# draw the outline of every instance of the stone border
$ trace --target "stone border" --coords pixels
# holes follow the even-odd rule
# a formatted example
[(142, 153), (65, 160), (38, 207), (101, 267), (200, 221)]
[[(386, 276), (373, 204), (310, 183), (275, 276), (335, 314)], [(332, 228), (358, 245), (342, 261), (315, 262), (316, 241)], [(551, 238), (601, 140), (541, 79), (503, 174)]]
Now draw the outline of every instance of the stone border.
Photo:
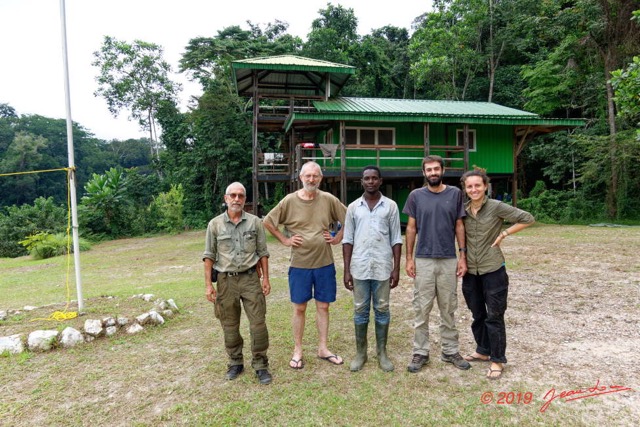
[[(54, 330), (37, 330), (30, 333), (26, 337), (24, 333), (0, 337), (0, 354), (19, 354), (26, 351), (39, 352), (49, 351), (58, 348), (70, 348), (79, 344), (91, 342), (100, 337), (109, 337), (122, 330), (131, 335), (143, 331), (145, 326), (155, 326), (165, 324), (165, 318), (172, 318), (179, 310), (174, 300), (157, 299), (154, 303), (154, 308), (132, 319), (124, 317), (108, 317), (101, 319), (86, 319), (81, 331), (71, 327), (67, 327), (61, 332)], [(154, 294), (139, 294), (131, 297), (150, 301), (154, 299)], [(4, 320), (9, 314), (5, 311), (0, 311), (0, 320)], [(23, 308), (28, 311), (37, 308), (29, 306)]]

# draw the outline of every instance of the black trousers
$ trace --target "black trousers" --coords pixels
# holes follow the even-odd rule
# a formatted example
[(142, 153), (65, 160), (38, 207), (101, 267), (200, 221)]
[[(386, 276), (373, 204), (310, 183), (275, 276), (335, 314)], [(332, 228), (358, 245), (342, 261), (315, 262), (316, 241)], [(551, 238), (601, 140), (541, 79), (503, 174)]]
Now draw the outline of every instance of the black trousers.
[(483, 355), (489, 355), (491, 361), (498, 363), (506, 363), (506, 328), (504, 318), (504, 314), (507, 308), (507, 301), (509, 280), (504, 265), (494, 272), (479, 275), (467, 273), (463, 278), (462, 285), (462, 290), (466, 303), (472, 314), (473, 320), (471, 328), (477, 345), (476, 352)]

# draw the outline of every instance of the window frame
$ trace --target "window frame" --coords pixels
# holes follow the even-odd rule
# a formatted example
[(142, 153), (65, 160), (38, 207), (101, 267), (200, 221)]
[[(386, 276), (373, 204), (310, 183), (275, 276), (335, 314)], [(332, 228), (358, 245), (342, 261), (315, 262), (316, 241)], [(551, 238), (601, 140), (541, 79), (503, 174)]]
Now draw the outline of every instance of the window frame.
[[(477, 138), (476, 129), (469, 129), (469, 152), (477, 152)], [(457, 128), (456, 131), (456, 146), (464, 146), (464, 128)]]
[[(396, 146), (396, 127), (377, 127), (355, 126), (345, 126), (345, 139), (346, 137), (346, 131), (351, 130), (356, 130), (356, 144), (345, 141), (345, 145), (353, 145), (357, 146), (362, 145), (361, 140), (360, 134), (361, 130), (370, 131), (374, 131), (374, 141), (373, 145)], [(379, 144), (379, 131), (391, 131), (391, 137), (392, 141), (391, 144)]]

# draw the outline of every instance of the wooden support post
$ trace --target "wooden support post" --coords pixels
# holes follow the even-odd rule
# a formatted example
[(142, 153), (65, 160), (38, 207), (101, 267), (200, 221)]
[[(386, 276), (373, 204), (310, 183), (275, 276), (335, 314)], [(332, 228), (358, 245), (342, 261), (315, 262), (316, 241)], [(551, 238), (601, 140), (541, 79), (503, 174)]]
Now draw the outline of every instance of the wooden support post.
[(426, 157), (430, 155), (430, 127), (429, 123), (425, 123), (423, 127), (423, 133), (424, 153), (424, 157)]
[(469, 169), (469, 126), (468, 124), (464, 124), (463, 129), (463, 143), (464, 147), (463, 162), (464, 163), (463, 168), (464, 168), (463, 172), (468, 171)]
[(346, 135), (345, 122), (340, 120), (340, 146), (341, 154), (340, 177), (340, 199), (342, 203), (346, 205), (347, 193), (347, 184), (346, 161)]
[(521, 152), (526, 144), (527, 140), (531, 127), (528, 127), (519, 142), (517, 139), (517, 135), (514, 135), (513, 167), (512, 195), (512, 205), (517, 207), (517, 201), (518, 179), (517, 175), (518, 173), (518, 157)]
[(252, 175), (252, 199), (254, 214), (257, 214), (257, 207), (259, 203), (258, 171), (258, 158), (259, 154), (258, 137), (258, 126), (259, 104), (259, 98), (257, 80), (257, 73), (254, 69), (253, 74), (253, 109), (252, 132), (253, 161), (252, 164), (253, 168)]

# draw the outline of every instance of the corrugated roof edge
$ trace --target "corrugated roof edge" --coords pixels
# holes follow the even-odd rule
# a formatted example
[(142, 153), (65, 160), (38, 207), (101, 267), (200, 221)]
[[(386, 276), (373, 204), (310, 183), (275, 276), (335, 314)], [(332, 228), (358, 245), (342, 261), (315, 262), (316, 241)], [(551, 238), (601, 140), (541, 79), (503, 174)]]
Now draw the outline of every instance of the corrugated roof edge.
[(288, 132), (295, 120), (316, 121), (338, 120), (351, 121), (370, 121), (387, 122), (442, 123), (452, 122), (464, 124), (481, 124), (535, 126), (579, 127), (585, 124), (585, 119), (556, 119), (542, 118), (538, 116), (529, 117), (523, 116), (480, 116), (445, 114), (440, 115), (430, 114), (408, 114), (404, 113), (392, 114), (368, 113), (337, 113), (333, 112), (323, 113), (298, 113), (291, 114), (282, 127)]
[(335, 72), (338, 70), (347, 74), (354, 74), (357, 69), (353, 66), (339, 64), (321, 60), (313, 59), (292, 55), (282, 55), (278, 56), (263, 57), (232, 61), (232, 69), (282, 69), (285, 67), (289, 69), (296, 70), (331, 72)]

